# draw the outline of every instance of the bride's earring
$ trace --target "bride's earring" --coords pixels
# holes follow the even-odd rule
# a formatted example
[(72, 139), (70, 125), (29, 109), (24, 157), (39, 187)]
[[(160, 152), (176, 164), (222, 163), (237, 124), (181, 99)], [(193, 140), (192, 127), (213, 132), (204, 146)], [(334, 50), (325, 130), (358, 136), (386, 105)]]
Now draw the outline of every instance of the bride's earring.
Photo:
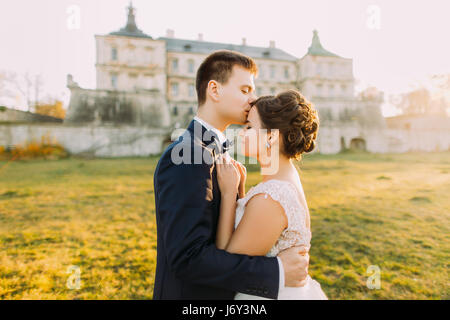
[(270, 142), (266, 142), (266, 145), (269, 150), (271, 147), (272, 146), (268, 143)]

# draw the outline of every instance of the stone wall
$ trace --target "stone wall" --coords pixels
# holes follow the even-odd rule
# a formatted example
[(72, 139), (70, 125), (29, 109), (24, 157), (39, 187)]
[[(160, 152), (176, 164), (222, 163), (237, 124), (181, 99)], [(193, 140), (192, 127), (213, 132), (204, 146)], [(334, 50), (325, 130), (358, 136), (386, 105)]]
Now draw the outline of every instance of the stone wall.
[(388, 151), (386, 132), (384, 128), (371, 128), (355, 125), (347, 125), (347, 126), (335, 124), (334, 125), (324, 126), (320, 126), (317, 142), (317, 151), (324, 154), (335, 154), (351, 147), (352, 140), (361, 139), (365, 141), (365, 150), (374, 153), (384, 153)]
[(12, 109), (6, 107), (0, 106), (0, 122), (18, 123), (29, 122), (49, 122), (62, 123), (63, 121), (62, 119), (30, 112)]
[(419, 152), (450, 151), (450, 127), (446, 129), (431, 129), (415, 130), (365, 127), (356, 125), (331, 125), (329, 126), (321, 126), (319, 129), (317, 152), (325, 154), (333, 154), (338, 153), (345, 148), (348, 149), (352, 147), (352, 141), (364, 141), (366, 151), (373, 153), (394, 153)]
[(450, 151), (450, 127), (446, 129), (426, 129), (418, 131), (403, 129), (386, 129), (386, 135), (388, 139), (388, 147), (385, 152), (399, 153), (410, 152), (425, 152), (446, 151)]
[(0, 126), (0, 145), (6, 147), (21, 144), (30, 141), (40, 141), (42, 136), (48, 135), (60, 144), (72, 154), (80, 154), (103, 157), (140, 156), (147, 156), (157, 154), (161, 152), (165, 141), (169, 135), (164, 129), (158, 129), (145, 127), (127, 126), (88, 126), (45, 124), (5, 124)]
[[(94, 126), (45, 123), (47, 124), (0, 124), (0, 146), (6, 147), (21, 144), (31, 140), (40, 141), (42, 136), (48, 135), (59, 143), (71, 153), (103, 157), (144, 156), (152, 155), (161, 153), (170, 140), (170, 132), (166, 129), (131, 126)], [(420, 131), (416, 130), (394, 129), (366, 128), (355, 125), (351, 126), (332, 125), (319, 127), (318, 147), (312, 152), (318, 152), (324, 154), (335, 154), (356, 145), (361, 146), (361, 141), (366, 151), (374, 153), (432, 152), (437, 151), (450, 151), (450, 128), (446, 130), (425, 129)]]
[(64, 123), (69, 124), (93, 124), (97, 125), (114, 123), (115, 124), (124, 124), (138, 126), (146, 126), (156, 128), (161, 128), (168, 127), (170, 123), (170, 115), (166, 103), (165, 97), (161, 92), (148, 90), (143, 90), (131, 92), (119, 91), (100, 90), (84, 89), (74, 85), (68, 86), (71, 91), (71, 98), (67, 114)]

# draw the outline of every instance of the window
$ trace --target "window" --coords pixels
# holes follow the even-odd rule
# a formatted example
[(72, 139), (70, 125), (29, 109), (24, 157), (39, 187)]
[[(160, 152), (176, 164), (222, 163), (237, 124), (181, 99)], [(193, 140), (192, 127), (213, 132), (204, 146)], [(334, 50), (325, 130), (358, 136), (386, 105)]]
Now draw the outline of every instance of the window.
[(264, 67), (265, 66), (262, 65), (258, 66), (258, 70), (259, 78), (263, 79), (264, 77)]
[(115, 90), (117, 87), (117, 78), (118, 78), (117, 74), (112, 74), (111, 77), (111, 85)]
[(341, 65), (341, 73), (340, 71), (341, 75), (345, 75), (346, 73), (346, 65), (347, 64), (343, 63)]
[(341, 88), (342, 93), (344, 93), (345, 94), (347, 90), (347, 87), (344, 83), (343, 85), (342, 83)]
[(330, 62), (328, 65), (329, 75), (332, 75), (330, 76), (334, 75), (334, 64)]
[(138, 88), (137, 83), (137, 79), (138, 75), (135, 73), (130, 73), (128, 74), (129, 78), (129, 86), (135, 89), (137, 89)]
[(285, 79), (289, 79), (289, 67), (286, 66), (284, 69), (284, 73)]
[(145, 88), (149, 89), (153, 87), (153, 76), (150, 74), (145, 74), (144, 77)]
[(176, 116), (178, 115), (178, 110), (177, 106), (174, 106), (173, 109), (173, 115)]
[(112, 60), (116, 61), (117, 59), (117, 48), (113, 47), (111, 51), (111, 54)]
[(177, 96), (178, 94), (178, 83), (172, 83), (171, 86), (171, 95), (173, 96)]
[(271, 95), (275, 95), (276, 90), (273, 86), (270, 90), (271, 91)]
[(172, 60), (172, 70), (173, 72), (177, 72), (178, 70), (178, 58), (177, 60), (176, 58)]
[(189, 107), (189, 115), (193, 115), (194, 113), (194, 109), (191, 105), (191, 107)]
[(189, 98), (190, 97), (194, 97), (195, 93), (193, 92), (195, 92), (195, 88), (193, 84), (189, 84), (188, 89)]
[(322, 84), (318, 84), (316, 87), (317, 91), (317, 95), (321, 96), (322, 94), (322, 90), (323, 86)]
[(189, 61), (188, 59), (188, 73), (194, 73), (194, 62), (191, 58)]
[(270, 66), (270, 76), (272, 79), (275, 78), (275, 66)]
[(319, 76), (320, 75), (322, 74), (322, 67), (321, 63), (317, 63), (316, 68), (316, 72)]
[(334, 85), (329, 85), (329, 95), (332, 96), (334, 95)]

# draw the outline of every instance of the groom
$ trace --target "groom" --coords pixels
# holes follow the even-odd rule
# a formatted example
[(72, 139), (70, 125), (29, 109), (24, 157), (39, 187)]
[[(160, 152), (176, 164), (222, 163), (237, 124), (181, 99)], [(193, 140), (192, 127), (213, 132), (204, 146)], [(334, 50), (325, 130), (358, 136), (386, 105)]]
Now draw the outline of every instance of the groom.
[(224, 50), (214, 52), (205, 59), (197, 71), (196, 86), (198, 101), (198, 113), (183, 135), (168, 147), (162, 155), (155, 170), (154, 181), (157, 233), (157, 260), (153, 299), (233, 299), (236, 292), (240, 292), (273, 299), (277, 299), (278, 293), (282, 286), (296, 287), (303, 285), (306, 278), (309, 258), (307, 253), (298, 248), (290, 248), (280, 253), (277, 257), (249, 256), (238, 254), (231, 254), (215, 247), (216, 230), (220, 211), (221, 194), (218, 187), (217, 176), (214, 160), (219, 153), (224, 152), (223, 144), (226, 140), (223, 132), (231, 124), (245, 124), (251, 103), (255, 99), (253, 78), (257, 71), (256, 64), (251, 58), (237, 52)]

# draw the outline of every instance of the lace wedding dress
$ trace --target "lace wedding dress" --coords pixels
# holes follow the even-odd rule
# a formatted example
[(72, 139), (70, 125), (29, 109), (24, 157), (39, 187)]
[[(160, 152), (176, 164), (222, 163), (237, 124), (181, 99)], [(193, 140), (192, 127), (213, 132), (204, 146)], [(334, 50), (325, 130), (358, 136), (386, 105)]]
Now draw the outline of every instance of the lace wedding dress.
[[(261, 183), (250, 189), (244, 198), (238, 199), (237, 204), (235, 222), (235, 229), (236, 229), (244, 214), (246, 204), (255, 194), (265, 194), (266, 199), (268, 195), (274, 200), (280, 203), (286, 213), (288, 221), (288, 227), (284, 230), (275, 244), (267, 254), (266, 256), (271, 257), (277, 256), (279, 252), (293, 246), (301, 245), (310, 248), (311, 234), (307, 221), (309, 222), (305, 204), (300, 203), (299, 194), (295, 185), (287, 181), (273, 179)], [(327, 299), (318, 282), (313, 280), (308, 274), (306, 284), (302, 287), (284, 287), (279, 291), (278, 300), (323, 300)], [(235, 300), (255, 300), (260, 299), (267, 300), (267, 298), (240, 293), (235, 294)]]

